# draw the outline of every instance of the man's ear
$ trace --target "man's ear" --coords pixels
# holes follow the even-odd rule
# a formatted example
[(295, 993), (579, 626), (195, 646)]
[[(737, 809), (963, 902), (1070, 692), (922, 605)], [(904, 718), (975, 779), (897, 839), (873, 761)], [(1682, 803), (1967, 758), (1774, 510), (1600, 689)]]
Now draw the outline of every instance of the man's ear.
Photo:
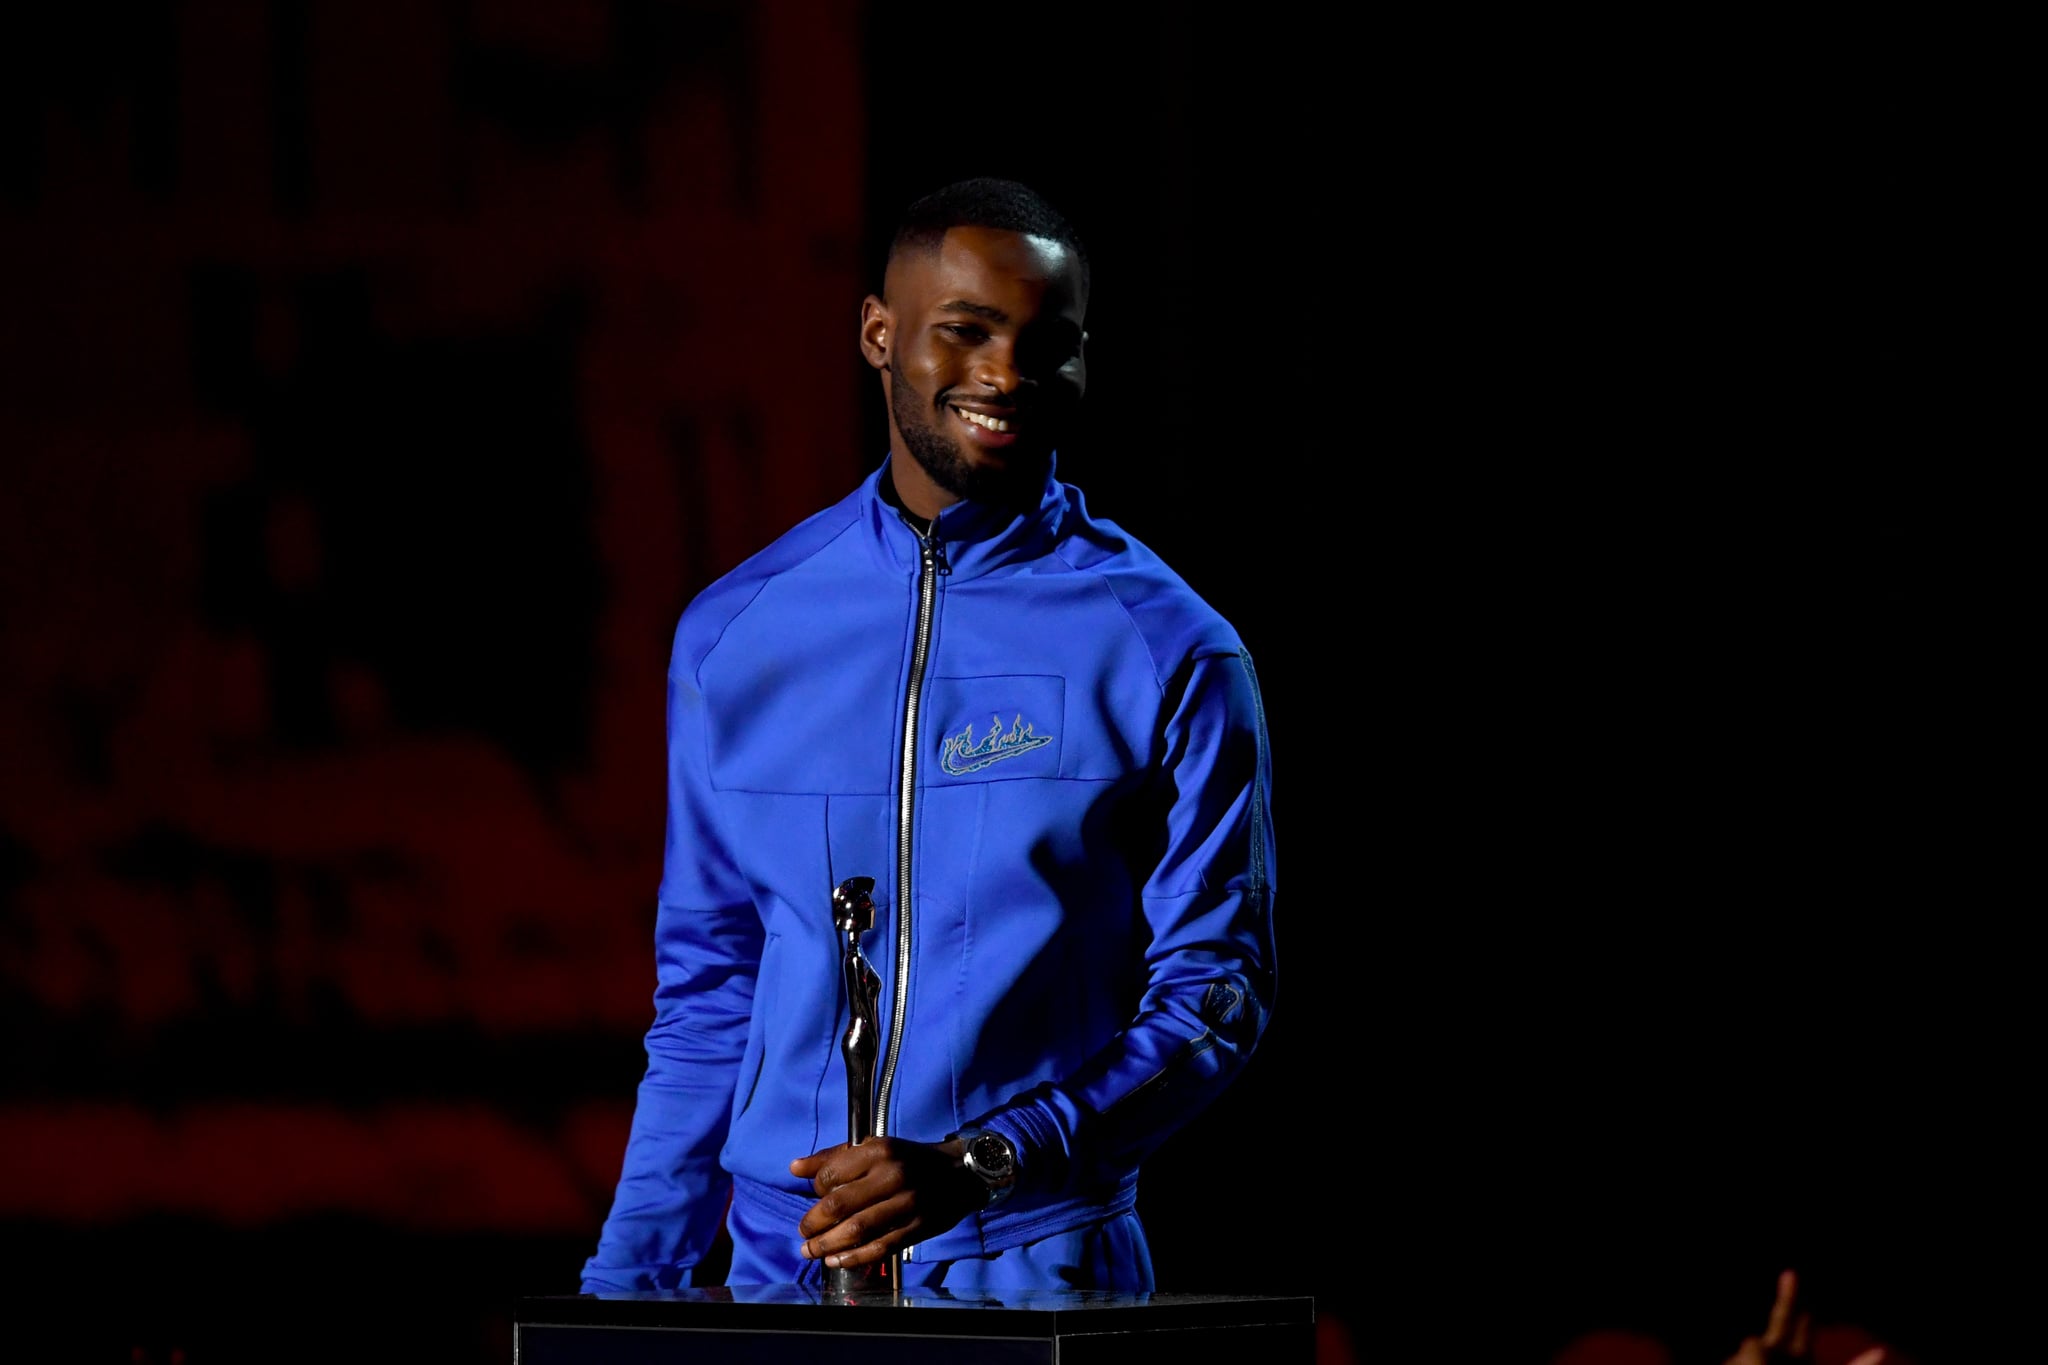
[(889, 347), (893, 339), (894, 327), (893, 319), (887, 307), (879, 297), (871, 294), (864, 299), (861, 310), (860, 345), (862, 353), (870, 365), (877, 369), (885, 369), (888, 363)]

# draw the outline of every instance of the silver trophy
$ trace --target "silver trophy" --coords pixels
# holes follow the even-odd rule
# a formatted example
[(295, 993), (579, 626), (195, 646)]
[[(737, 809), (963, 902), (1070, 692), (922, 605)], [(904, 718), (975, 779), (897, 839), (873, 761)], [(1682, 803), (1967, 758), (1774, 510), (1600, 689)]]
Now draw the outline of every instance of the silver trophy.
[[(849, 1004), (849, 1021), (840, 1045), (847, 1080), (848, 1145), (857, 1145), (873, 1135), (874, 1076), (878, 1045), (877, 1004), (880, 978), (861, 951), (860, 937), (874, 925), (875, 908), (871, 895), (875, 879), (857, 875), (843, 880), (832, 893), (833, 917), (840, 936), (842, 976)], [(893, 1255), (882, 1262), (860, 1267), (825, 1267), (825, 1288), (834, 1297), (854, 1293), (895, 1290), (900, 1283), (900, 1256)]]

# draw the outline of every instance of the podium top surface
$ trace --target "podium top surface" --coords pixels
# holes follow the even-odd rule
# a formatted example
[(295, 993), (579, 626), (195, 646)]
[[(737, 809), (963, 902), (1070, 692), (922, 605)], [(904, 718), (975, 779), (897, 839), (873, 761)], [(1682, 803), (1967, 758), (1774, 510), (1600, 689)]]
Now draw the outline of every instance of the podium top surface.
[(515, 1324), (721, 1330), (809, 1331), (889, 1335), (950, 1335), (966, 1329), (978, 1336), (1052, 1338), (1084, 1333), (1313, 1323), (1313, 1297), (1064, 1290), (1017, 1291), (1002, 1293), (913, 1289), (902, 1292), (866, 1291), (834, 1297), (822, 1289), (791, 1284), (718, 1286), (658, 1292), (523, 1297), (516, 1302)]

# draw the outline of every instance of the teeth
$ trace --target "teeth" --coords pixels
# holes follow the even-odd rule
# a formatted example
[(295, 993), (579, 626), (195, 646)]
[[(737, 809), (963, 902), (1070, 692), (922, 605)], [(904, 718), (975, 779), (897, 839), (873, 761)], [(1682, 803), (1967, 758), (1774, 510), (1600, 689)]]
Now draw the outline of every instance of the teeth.
[(993, 418), (977, 412), (961, 409), (954, 409), (966, 419), (993, 431), (1006, 433), (1009, 429), (1009, 422), (1004, 419)]

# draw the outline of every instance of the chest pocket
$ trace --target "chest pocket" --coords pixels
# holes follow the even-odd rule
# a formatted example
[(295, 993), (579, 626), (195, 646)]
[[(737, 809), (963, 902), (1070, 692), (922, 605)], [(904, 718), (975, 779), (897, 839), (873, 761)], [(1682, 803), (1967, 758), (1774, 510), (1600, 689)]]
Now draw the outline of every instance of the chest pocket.
[(1061, 776), (1062, 737), (1067, 729), (1064, 678), (1054, 675), (993, 675), (969, 677), (934, 677), (928, 698), (930, 726), (926, 730), (926, 775), (931, 784), (960, 784)]

